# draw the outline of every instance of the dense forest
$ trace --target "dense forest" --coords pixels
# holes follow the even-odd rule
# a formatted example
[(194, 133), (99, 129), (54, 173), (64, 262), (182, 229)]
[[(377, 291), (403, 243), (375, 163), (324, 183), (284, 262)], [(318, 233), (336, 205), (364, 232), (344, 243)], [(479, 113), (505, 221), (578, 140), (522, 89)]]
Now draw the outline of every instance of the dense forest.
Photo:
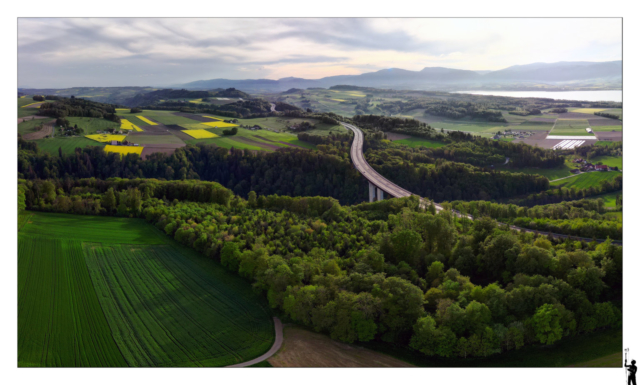
[(38, 110), (37, 115), (44, 116), (48, 116), (56, 118), (75, 117), (82, 117), (101, 118), (120, 123), (120, 119), (116, 114), (116, 105), (100, 103), (78, 98), (71, 97), (69, 98), (61, 98), (57, 97), (50, 102), (44, 102)]
[(483, 357), (533, 344), (550, 345), (564, 338), (620, 325), (622, 249), (608, 242), (602, 244), (552, 240), (529, 233), (516, 233), (487, 217), (471, 221), (461, 220), (446, 212), (435, 215), (422, 209), (414, 197), (343, 207), (335, 199), (323, 197), (291, 197), (248, 193), (246, 201), (217, 183), (192, 181), (129, 180), (115, 178), (110, 180), (65, 178), (54, 180), (20, 180), (18, 190), (19, 207), (26, 209), (84, 214), (142, 217), (179, 242), (221, 262), (226, 268), (252, 282), (255, 290), (265, 295), (271, 305), (295, 321), (345, 342), (378, 340), (406, 345), (428, 356), (455, 357)]
[[(251, 190), (262, 195), (274, 194), (295, 196), (314, 195), (334, 197), (344, 204), (351, 204), (365, 201), (367, 192), (365, 181), (353, 167), (349, 158), (350, 135), (332, 135), (318, 141), (318, 152), (299, 149), (285, 149), (270, 153), (254, 153), (250, 151), (227, 149), (203, 145), (179, 148), (170, 157), (158, 152), (144, 160), (132, 154), (122, 158), (116, 154), (106, 154), (101, 149), (88, 147), (68, 155), (56, 156), (25, 150), (19, 152), (18, 169), (20, 177), (30, 179), (94, 177), (103, 179), (113, 177), (135, 178), (198, 179), (218, 182), (245, 198)], [(367, 149), (366, 155), (371, 165), (384, 176), (415, 193), (438, 201), (502, 199), (548, 190), (548, 179), (538, 175), (500, 172), (442, 159), (435, 160), (427, 155), (402, 147), (391, 149)], [(367, 140), (365, 149), (372, 143), (382, 142)], [(19, 138), (19, 148), (23, 148), (23, 141)]]

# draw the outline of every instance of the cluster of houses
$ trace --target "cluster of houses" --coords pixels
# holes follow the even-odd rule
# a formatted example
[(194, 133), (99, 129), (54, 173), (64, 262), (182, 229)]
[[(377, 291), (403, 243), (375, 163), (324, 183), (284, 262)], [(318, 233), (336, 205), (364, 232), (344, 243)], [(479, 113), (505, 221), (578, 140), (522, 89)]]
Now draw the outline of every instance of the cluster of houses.
[(108, 130), (103, 131), (97, 130), (96, 133), (99, 134), (123, 134), (123, 132), (122, 130), (118, 130), (106, 131)]
[(139, 144), (126, 141), (121, 142), (114, 140), (112, 140), (110, 144), (113, 146), (139, 146)]
[(579, 158), (573, 160), (573, 163), (577, 163), (583, 165), (579, 168), (581, 169), (575, 169), (571, 171), (574, 173), (578, 173), (579, 171), (583, 172), (594, 171), (609, 171), (609, 166), (605, 165), (595, 165), (591, 163), (590, 163), (586, 160)]
[(514, 139), (524, 139), (534, 134), (533, 132), (521, 131), (516, 131), (506, 130), (502, 133), (499, 133), (493, 136), (493, 139), (498, 140), (502, 138), (503, 137), (510, 137)]

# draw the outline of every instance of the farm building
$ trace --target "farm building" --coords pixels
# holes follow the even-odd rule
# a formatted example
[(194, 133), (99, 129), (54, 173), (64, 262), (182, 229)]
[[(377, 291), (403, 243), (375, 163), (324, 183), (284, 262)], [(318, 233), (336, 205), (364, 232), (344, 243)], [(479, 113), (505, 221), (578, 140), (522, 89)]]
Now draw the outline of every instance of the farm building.
[(596, 171), (609, 171), (609, 167), (606, 165), (596, 165), (595, 168)]
[(114, 146), (118, 145), (118, 142), (114, 140), (112, 140), (111, 143), (111, 145), (115, 145)]

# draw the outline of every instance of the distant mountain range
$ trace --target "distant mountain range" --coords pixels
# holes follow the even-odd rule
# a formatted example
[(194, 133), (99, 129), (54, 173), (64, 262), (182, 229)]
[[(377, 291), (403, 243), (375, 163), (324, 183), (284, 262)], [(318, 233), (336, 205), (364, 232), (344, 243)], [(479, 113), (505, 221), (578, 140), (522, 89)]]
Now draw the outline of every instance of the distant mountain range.
[(294, 88), (329, 87), (337, 85), (349, 85), (369, 87), (404, 89), (448, 90), (475, 87), (508, 86), (539, 84), (578, 86), (602, 84), (612, 88), (622, 88), (622, 61), (611, 61), (607, 62), (573, 62), (539, 63), (512, 66), (501, 70), (491, 71), (479, 71), (463, 70), (440, 67), (427, 67), (419, 71), (415, 71), (393, 68), (357, 75), (346, 75), (332, 76), (319, 79), (308, 79), (289, 77), (276, 80), (264, 79), (248, 79), (242, 80), (220, 79), (202, 80), (174, 86), (174, 88), (183, 88), (197, 90), (207, 90), (217, 88), (235, 88), (250, 92), (261, 91), (279, 92)]

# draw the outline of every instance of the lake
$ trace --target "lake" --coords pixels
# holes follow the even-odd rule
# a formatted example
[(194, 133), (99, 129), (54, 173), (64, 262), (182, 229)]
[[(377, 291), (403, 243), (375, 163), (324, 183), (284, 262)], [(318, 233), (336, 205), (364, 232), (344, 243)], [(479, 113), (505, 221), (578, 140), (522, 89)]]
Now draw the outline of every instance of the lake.
[(559, 91), (555, 92), (551, 91), (456, 91), (452, 93), (460, 93), (482, 95), (486, 95), (512, 97), (520, 97), (525, 98), (529, 97), (542, 98), (549, 98), (561, 100), (591, 101), (589, 102), (601, 101), (622, 102), (622, 90), (601, 90), (599, 91)]

